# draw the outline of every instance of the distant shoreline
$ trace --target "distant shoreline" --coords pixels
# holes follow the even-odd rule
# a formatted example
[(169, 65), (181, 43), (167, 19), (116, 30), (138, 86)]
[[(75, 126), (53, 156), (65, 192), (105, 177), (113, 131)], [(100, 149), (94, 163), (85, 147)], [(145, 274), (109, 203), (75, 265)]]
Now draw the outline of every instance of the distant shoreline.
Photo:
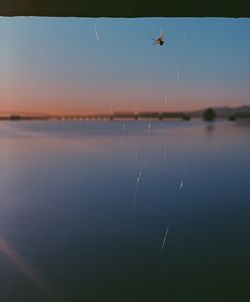
[[(96, 121), (101, 120), (137, 120), (167, 120), (180, 119), (186, 121), (190, 120), (194, 118), (203, 118), (203, 115), (207, 108), (194, 111), (179, 111), (175, 112), (161, 111), (142, 111), (138, 112), (128, 111), (116, 111), (108, 113), (92, 114), (55, 114), (20, 112), (8, 112), (0, 111), (0, 121), (3, 120), (17, 121), (24, 120), (57, 120), (61, 121), (68, 120), (80, 120), (92, 120)], [(243, 105), (238, 107), (216, 107), (210, 108), (214, 110), (216, 114), (217, 119), (228, 119), (232, 121), (239, 118), (250, 118), (250, 105)]]
[[(10, 116), (0, 117), (0, 122), (3, 121), (19, 122), (20, 121), (58, 121), (62, 122), (67, 121), (82, 121), (80, 122), (89, 121), (97, 122), (100, 121), (112, 122), (119, 121), (128, 121), (132, 122), (132, 121), (136, 122), (143, 121), (158, 121), (162, 122), (167, 121), (184, 121), (182, 122), (193, 120), (201, 120), (204, 118), (201, 116), (190, 116), (186, 115), (172, 116), (161, 117), (149, 116), (131, 116), (123, 117), (103, 115), (101, 116), (63, 116), (45, 117), (23, 116), (16, 115)], [(227, 120), (231, 121), (242, 120), (242, 119), (246, 120), (250, 120), (250, 114), (238, 114), (240, 115), (224, 116), (217, 116), (215, 120)]]

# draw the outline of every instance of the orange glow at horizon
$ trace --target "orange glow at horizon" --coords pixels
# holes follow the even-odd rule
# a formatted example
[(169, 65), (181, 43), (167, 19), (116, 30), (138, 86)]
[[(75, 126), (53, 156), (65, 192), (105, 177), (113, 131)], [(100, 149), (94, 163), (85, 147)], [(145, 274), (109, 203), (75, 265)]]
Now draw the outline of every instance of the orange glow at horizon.
[[(236, 103), (234, 97), (222, 99), (211, 96), (211, 102), (209, 96), (203, 97), (199, 94), (195, 99), (192, 95), (186, 96), (183, 94), (176, 95), (168, 94), (166, 100), (166, 95), (145, 98), (136, 96), (134, 97), (124, 95), (119, 97), (114, 96), (109, 99), (102, 97), (85, 96), (76, 98), (71, 100), (67, 97), (56, 96), (55, 98), (45, 96), (44, 100), (41, 95), (36, 98), (20, 100), (10, 96), (4, 97), (0, 95), (0, 101), (1, 105), (0, 109), (0, 113), (21, 113), (40, 114), (63, 115), (76, 115), (105, 114), (110, 114), (111, 110), (114, 112), (132, 112), (136, 113), (140, 111), (154, 111), (163, 112), (161, 111), (172, 112), (193, 111), (203, 109), (207, 107), (229, 106), (234, 107), (247, 104), (248, 102), (243, 97), (240, 105), (239, 102), (239, 97)], [(202, 102), (198, 101), (202, 98)]]
[(182, 112), (193, 111), (203, 109), (207, 107), (228, 106), (234, 107), (249, 103), (245, 95), (231, 89), (231, 87), (220, 87), (220, 85), (210, 86), (205, 85), (197, 87), (185, 84), (174, 85), (166, 88), (158, 83), (142, 83), (138, 82), (130, 83), (108, 83), (106, 80), (92, 83), (82, 83), (78, 81), (70, 84), (64, 79), (57, 78), (50, 81), (43, 77), (40, 79), (33, 78), (31, 83), (25, 76), (22, 78), (4, 79), (0, 84), (0, 112), (38, 114), (65, 115), (111, 114), (110, 113), (112, 107), (112, 111), (129, 111), (135, 113), (141, 111), (159, 111)]

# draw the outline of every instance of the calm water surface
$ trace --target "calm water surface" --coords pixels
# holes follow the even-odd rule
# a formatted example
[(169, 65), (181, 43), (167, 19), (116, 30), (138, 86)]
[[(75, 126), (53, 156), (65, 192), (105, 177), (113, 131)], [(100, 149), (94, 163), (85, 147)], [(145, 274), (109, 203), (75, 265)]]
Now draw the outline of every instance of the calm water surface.
[[(249, 260), (250, 250), (250, 125), (246, 123), (233, 123), (219, 121), (211, 124), (196, 120), (188, 122), (150, 122), (108, 122), (0, 122), (0, 301), (6, 302), (75, 301), (171, 301), (247, 301), (250, 296)], [(162, 254), (161, 249), (167, 225), (169, 228)]]

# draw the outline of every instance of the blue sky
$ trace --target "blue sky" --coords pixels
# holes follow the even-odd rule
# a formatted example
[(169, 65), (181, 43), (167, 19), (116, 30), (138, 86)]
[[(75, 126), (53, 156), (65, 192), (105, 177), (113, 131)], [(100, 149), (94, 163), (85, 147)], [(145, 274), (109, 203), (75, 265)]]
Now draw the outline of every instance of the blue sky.
[[(69, 113), (100, 112), (108, 112), (110, 103), (114, 110), (190, 110), (213, 106), (236, 106), (250, 103), (250, 19), (208, 18), (139, 18), (135, 19), (85, 18), (58, 18), (18, 17), (12, 18), (0, 17), (0, 94), (1, 110), (14, 111)], [(165, 33), (166, 42), (163, 47), (154, 46), (150, 37), (158, 37), (160, 30)], [(98, 33), (98, 40), (95, 33), (95, 26)]]

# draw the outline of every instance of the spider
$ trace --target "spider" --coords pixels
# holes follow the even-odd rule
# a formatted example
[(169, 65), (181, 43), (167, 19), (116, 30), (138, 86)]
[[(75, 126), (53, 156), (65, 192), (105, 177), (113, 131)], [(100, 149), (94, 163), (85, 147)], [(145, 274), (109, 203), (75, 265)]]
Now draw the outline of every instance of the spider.
[(156, 39), (150, 38), (154, 41), (153, 45), (156, 45), (163, 46), (164, 42), (164, 35), (162, 31), (160, 33), (160, 37)]

